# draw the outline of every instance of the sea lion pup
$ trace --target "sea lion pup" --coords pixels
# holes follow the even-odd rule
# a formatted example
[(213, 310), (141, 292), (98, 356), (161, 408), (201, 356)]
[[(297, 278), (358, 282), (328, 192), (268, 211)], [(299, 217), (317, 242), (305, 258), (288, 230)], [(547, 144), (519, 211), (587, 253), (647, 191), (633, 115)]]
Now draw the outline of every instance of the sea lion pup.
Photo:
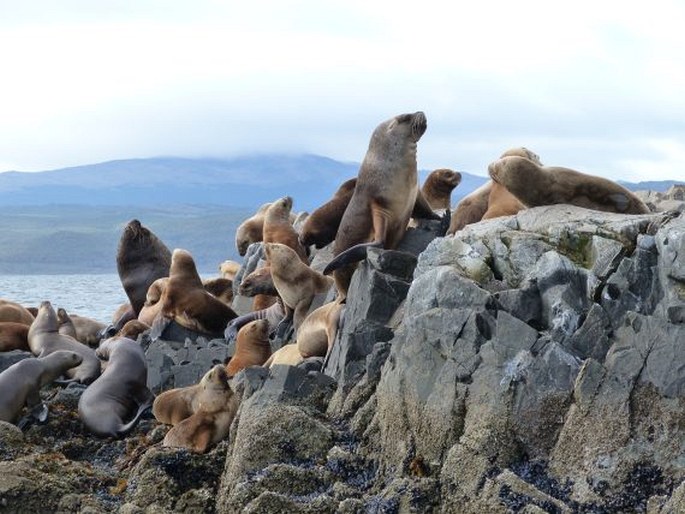
[(74, 338), (81, 343), (91, 347), (97, 347), (101, 339), (102, 332), (106, 325), (89, 318), (76, 315), (69, 315), (64, 308), (58, 308), (57, 314), (59, 325), (58, 333), (70, 336)]
[(56, 312), (49, 301), (42, 301), (37, 315), (28, 332), (28, 342), (31, 352), (38, 357), (46, 356), (58, 350), (68, 350), (77, 353), (82, 359), (81, 364), (68, 370), (66, 374), (73, 381), (77, 381), (84, 384), (89, 384), (99, 376), (101, 367), (99, 359), (92, 349), (69, 336), (58, 333), (59, 325)]
[(290, 221), (290, 217), (293, 201), (291, 197), (287, 196), (275, 201), (268, 207), (264, 215), (263, 232), (263, 239), (264, 243), (278, 243), (283, 244), (293, 249), (297, 255), (304, 263), (308, 263), (308, 258), (306, 250), (300, 242), (299, 237), (292, 225)]
[(219, 266), (219, 270), (223, 278), (226, 278), (233, 281), (235, 277), (241, 266), (238, 262), (231, 260), (227, 260), (222, 262)]
[(331, 349), (337, 333), (341, 313), (344, 305), (336, 301), (332, 301), (312, 311), (304, 320), (297, 333), (296, 343), (299, 352), (303, 358), (318, 356), (325, 357)]
[(12, 322), (21, 323), (30, 326), (34, 319), (34, 317), (28, 309), (18, 303), (4, 299), (0, 299), (0, 322)]
[(451, 210), (451, 192), (461, 183), (461, 174), (450, 169), (442, 168), (433, 171), (428, 175), (421, 189), (423, 196), (426, 200), (433, 210)]
[[(491, 180), (487, 182), (462, 199), (457, 206), (452, 215), (451, 222), (447, 234), (452, 235), (467, 225), (486, 219), (501, 216), (514, 214), (524, 207), (513, 195), (509, 195), (505, 192)], [(538, 155), (524, 147), (517, 147), (506, 150), (499, 158), (510, 156), (520, 156), (531, 160), (542, 166)], [(491, 193), (494, 204), (493, 209), (489, 211)]]
[(40, 358), (30, 358), (24, 359), (10, 366), (0, 374), (0, 420), (16, 424), (25, 405), (29, 409), (34, 409), (42, 405), (42, 410), (33, 413), (41, 421), (45, 421), (47, 417), (47, 407), (43, 405), (39, 393), (41, 387), (50, 383), (71, 369), (79, 365), (83, 359), (75, 352), (59, 350)]
[(299, 238), (301, 244), (306, 247), (314, 244), (317, 249), (323, 248), (334, 240), (343, 215), (354, 192), (357, 180), (355, 177), (344, 182), (338, 189), (330, 200), (315, 210), (304, 222)]
[(426, 117), (422, 111), (411, 114), (402, 114), (383, 122), (374, 130), (357, 178), (357, 184), (348, 206), (343, 215), (334, 243), (334, 259), (324, 268), (324, 275), (335, 271), (335, 281), (341, 300), (345, 297), (356, 262), (365, 258), (368, 246), (395, 249), (405, 233), (412, 212), (417, 212), (417, 206), (421, 207), (427, 216), (438, 219), (419, 191), (416, 158), (417, 144), (427, 127)]
[(135, 427), (144, 411), (152, 406), (154, 396), (147, 386), (147, 365), (144, 352), (140, 345), (131, 339), (115, 337), (102, 342), (95, 353), (108, 363), (103, 373), (82, 393), (78, 403), (78, 415), (88, 430), (100, 437), (123, 437)]
[(197, 453), (204, 453), (211, 447), (228, 436), (231, 424), (238, 410), (239, 400), (230, 387), (228, 374), (222, 365), (216, 365), (207, 373), (203, 377), (199, 385), (203, 392), (197, 396), (197, 406), (194, 413), (173, 426), (166, 435), (163, 441), (163, 447), (181, 447)]
[(206, 291), (230, 307), (233, 297), (232, 280), (224, 278), (215, 278), (213, 279), (208, 279), (203, 281), (203, 285)]
[(175, 249), (172, 255), (171, 264), (169, 271), (169, 279), (164, 288), (160, 300), (161, 308), (153, 323), (150, 335), (153, 340), (159, 338), (169, 322), (173, 320), (180, 325), (191, 330), (208, 334), (222, 334), (230, 320), (237, 316), (232, 309), (205, 290), (191, 254), (187, 251), (182, 249)]
[(300, 352), (296, 343), (291, 343), (285, 345), (273, 353), (266, 362), (262, 365), (267, 368), (270, 368), (275, 365), (287, 365), (296, 366), (304, 361), (304, 359)]
[(270, 202), (262, 205), (253, 216), (243, 221), (237, 228), (235, 240), (237, 249), (240, 256), (245, 256), (245, 255), (250, 244), (262, 241), (263, 237), (263, 232), (264, 214), (271, 204)]
[(283, 322), (288, 322), (292, 319), (295, 331), (297, 331), (307, 314), (315, 295), (321, 293), (326, 293), (331, 287), (333, 280), (314, 270), (306, 264), (300, 261), (294, 251), (286, 245), (275, 243), (265, 243), (264, 248), (266, 257), (271, 269), (271, 273), (274, 284), (284, 304), (286, 313)]
[(140, 311), (137, 319), (142, 322), (148, 325), (152, 325), (152, 324), (159, 313), (161, 309), (161, 305), (160, 301), (163, 292), (169, 279), (168, 277), (163, 277), (156, 280), (150, 285), (146, 294), (146, 299), (144, 304)]
[(168, 276), (171, 259), (171, 252), (157, 236), (141, 224), (139, 220), (135, 219), (129, 222), (124, 229), (120, 239), (116, 258), (118, 274), (131, 305), (132, 310), (124, 314), (112, 327), (108, 327), (107, 334), (112, 335), (119, 331), (128, 320), (137, 318), (144, 303), (149, 286), (159, 278)]
[(242, 280), (239, 287), (239, 294), (243, 296), (254, 297), (252, 308), (253, 312), (265, 309), (276, 303), (278, 297), (278, 293), (274, 285), (269, 266), (264, 266), (255, 270)]
[(226, 370), (230, 378), (236, 375), (240, 370), (253, 365), (260, 366), (264, 364), (272, 353), (269, 338), (269, 322), (265, 319), (259, 319), (246, 324), (238, 331), (236, 341), (235, 352), (226, 365)]
[(58, 333), (64, 335), (77, 339), (75, 327), (71, 318), (68, 314), (64, 308), (58, 308), (57, 313), (58, 327)]
[(11, 322), (0, 322), (0, 352), (5, 352), (15, 350), (31, 351), (28, 345), (28, 334), (29, 326), (23, 323)]
[(589, 175), (567, 168), (559, 167), (543, 167), (528, 159), (517, 156), (507, 156), (490, 164), (488, 170), (492, 179), (506, 188), (528, 207), (557, 204), (569, 204), (601, 211), (629, 214), (644, 214), (650, 212), (647, 206), (635, 195), (627, 189), (612, 181), (601, 177)]
[(132, 339), (133, 341), (137, 340), (138, 336), (146, 331), (150, 330), (151, 327), (145, 323), (137, 319), (135, 320), (131, 320), (125, 324), (122, 328), (116, 335), (116, 337)]

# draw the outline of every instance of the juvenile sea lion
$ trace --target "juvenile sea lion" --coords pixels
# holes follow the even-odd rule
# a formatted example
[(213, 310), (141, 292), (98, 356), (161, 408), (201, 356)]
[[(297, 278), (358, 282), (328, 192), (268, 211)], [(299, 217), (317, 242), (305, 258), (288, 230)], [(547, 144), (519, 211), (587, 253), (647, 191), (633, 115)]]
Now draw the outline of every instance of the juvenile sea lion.
[(150, 285), (146, 294), (146, 299), (137, 319), (142, 322), (148, 325), (152, 325), (152, 324), (159, 313), (161, 309), (161, 305), (160, 300), (165, 287), (169, 279), (168, 277), (163, 277), (156, 280)]
[(229, 377), (233, 377), (241, 370), (249, 366), (261, 366), (271, 356), (271, 348), (269, 340), (269, 322), (265, 319), (259, 319), (246, 324), (238, 331), (236, 341), (235, 352), (227, 364), (226, 369)]
[(613, 181), (600, 177), (589, 175), (564, 167), (543, 167), (526, 158), (517, 156), (507, 156), (490, 164), (488, 170), (492, 179), (506, 188), (528, 207), (557, 204), (562, 203), (601, 211), (631, 214), (644, 214), (649, 212), (648, 208), (636, 195)]
[(321, 306), (310, 313), (304, 320), (297, 333), (296, 343), (300, 354), (304, 358), (316, 356), (325, 357), (330, 350), (336, 337), (341, 314), (344, 304), (334, 301)]
[(447, 210), (451, 209), (451, 192), (461, 183), (461, 174), (450, 169), (442, 168), (431, 172), (426, 179), (421, 189), (423, 196), (433, 210)]
[(255, 270), (242, 280), (239, 287), (239, 294), (243, 296), (254, 297), (252, 308), (253, 312), (265, 309), (272, 305), (277, 301), (278, 293), (274, 285), (271, 275), (271, 271), (269, 266), (264, 266)]
[(296, 366), (305, 360), (304, 359), (300, 352), (296, 343), (292, 343), (285, 345), (273, 353), (269, 359), (265, 362), (263, 366), (269, 368), (275, 365), (287, 365)]
[(334, 240), (344, 213), (354, 192), (357, 180), (355, 177), (344, 182), (338, 189), (330, 200), (318, 208), (308, 216), (304, 223), (299, 237), (302, 245), (306, 247), (314, 244), (317, 249), (323, 248)]
[(523, 204), (502, 185), (493, 181), (488, 198), (488, 208), (482, 217), (482, 220), (492, 219), (497, 217), (513, 215), (526, 208)]
[(418, 212), (417, 205), (428, 217), (437, 218), (419, 191), (416, 159), (417, 143), (426, 130), (427, 122), (423, 111), (412, 114), (402, 114), (381, 123), (372, 134), (367, 152), (362, 163), (353, 195), (343, 215), (334, 243), (334, 259), (324, 268), (324, 275), (335, 271), (335, 281), (341, 299), (345, 297), (356, 262), (365, 258), (367, 249), (372, 246), (390, 249), (396, 248), (405, 233), (412, 212)]
[(101, 437), (123, 437), (135, 427), (144, 411), (152, 406), (154, 396), (147, 386), (147, 365), (144, 351), (138, 343), (130, 339), (115, 337), (102, 342), (96, 352), (98, 356), (108, 362), (104, 371), (82, 394), (78, 403), (78, 415), (88, 430)]
[(287, 196), (275, 201), (269, 206), (264, 215), (263, 232), (263, 239), (264, 243), (278, 243), (283, 244), (293, 249), (302, 262), (308, 263), (307, 252), (300, 242), (299, 237), (292, 225), (290, 221), (290, 217), (293, 201), (291, 197)]
[(199, 386), (203, 391), (198, 397), (196, 408), (193, 414), (174, 425), (166, 435), (163, 441), (163, 446), (170, 447), (181, 447), (197, 453), (203, 453), (211, 447), (228, 436), (230, 427), (238, 409), (239, 401), (230, 386), (228, 374), (222, 365), (217, 365), (203, 376)]
[(208, 279), (203, 281), (203, 285), (206, 291), (230, 307), (233, 297), (232, 280), (224, 278), (215, 278), (213, 279)]
[(0, 322), (11, 322), (22, 323), (30, 326), (34, 319), (34, 317), (27, 308), (15, 302), (4, 299), (0, 299)]
[(285, 245), (277, 243), (265, 243), (264, 247), (267, 260), (270, 266), (274, 284), (283, 302), (286, 311), (285, 322), (292, 319), (296, 332), (305, 318), (315, 295), (321, 293), (326, 293), (332, 285), (332, 279), (321, 274), (299, 260), (293, 250)]
[(29, 326), (23, 323), (11, 322), (0, 322), (0, 352), (5, 352), (15, 350), (21, 350), (30, 351), (28, 344), (28, 334)]
[(58, 308), (57, 313), (58, 327), (58, 333), (64, 335), (77, 339), (75, 326), (71, 318), (68, 314), (64, 308)]
[(101, 333), (106, 328), (105, 324), (91, 318), (85, 316), (81, 316), (77, 314), (71, 314), (70, 316), (76, 332), (76, 339), (82, 343), (95, 348), (99, 343), (101, 339)]
[(154, 339), (159, 337), (170, 321), (174, 320), (183, 327), (199, 332), (209, 334), (222, 334), (230, 320), (236, 317), (235, 312), (228, 306), (216, 298), (205, 290), (192, 257), (188, 251), (181, 249), (175, 249), (173, 253), (169, 273), (169, 279), (163, 291), (159, 301), (161, 308), (152, 325), (150, 336)]
[(255, 214), (241, 223), (236, 230), (236, 246), (240, 256), (244, 256), (250, 244), (262, 241), (263, 239), (263, 231), (264, 215), (271, 203), (266, 203), (259, 207), (259, 208)]
[(137, 320), (131, 320), (125, 324), (123, 328), (115, 335), (118, 337), (131, 339), (135, 341), (139, 335), (146, 331), (151, 329), (151, 327), (145, 323), (141, 321), (136, 319)]
[[(0, 420), (16, 424), (25, 405), (29, 409), (34, 409), (42, 404), (39, 392), (41, 387), (50, 383), (68, 371), (81, 363), (81, 357), (74, 352), (59, 350), (39, 358), (30, 358), (24, 359), (12, 365), (0, 374)], [(47, 416), (47, 408), (44, 404), (38, 418), (43, 422)]]
[(27, 338), (31, 352), (38, 357), (42, 357), (59, 350), (68, 350), (77, 353), (82, 359), (81, 364), (67, 371), (66, 375), (74, 381), (89, 384), (100, 375), (100, 361), (92, 349), (69, 336), (59, 333), (59, 324), (56, 312), (49, 301), (43, 301), (40, 305), (37, 316), (29, 329)]

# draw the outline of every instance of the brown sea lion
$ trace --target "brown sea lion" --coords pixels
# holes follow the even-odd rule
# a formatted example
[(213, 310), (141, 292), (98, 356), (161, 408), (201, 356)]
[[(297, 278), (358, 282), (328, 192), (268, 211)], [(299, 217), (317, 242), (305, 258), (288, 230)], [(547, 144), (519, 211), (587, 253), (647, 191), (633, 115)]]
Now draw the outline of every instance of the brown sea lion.
[(612, 181), (601, 177), (589, 175), (564, 167), (543, 167), (526, 158), (517, 156), (507, 156), (490, 164), (488, 170), (492, 179), (506, 188), (528, 207), (558, 204), (562, 203), (602, 211), (629, 214), (644, 214), (650, 212), (647, 206), (635, 195), (627, 189)]
[(171, 320), (188, 329), (207, 334), (222, 334), (230, 320), (236, 317), (235, 312), (228, 306), (216, 298), (205, 290), (191, 254), (187, 251), (182, 249), (175, 249), (173, 253), (169, 273), (169, 279), (159, 301), (161, 308), (153, 323), (150, 335), (153, 340), (159, 337)]
[(239, 287), (239, 294), (243, 296), (254, 297), (252, 308), (253, 312), (268, 308), (276, 302), (278, 297), (278, 293), (274, 285), (269, 266), (264, 266), (255, 270), (242, 280)]
[(47, 418), (47, 407), (43, 405), (39, 393), (41, 387), (50, 383), (81, 363), (81, 357), (74, 352), (59, 350), (39, 358), (30, 358), (24, 359), (10, 366), (0, 374), (0, 420), (15, 424), (20, 416), (23, 408), (34, 409), (42, 405), (42, 410), (34, 413), (42, 422)]
[(296, 344), (300, 355), (304, 358), (316, 356), (325, 357), (330, 350), (336, 337), (341, 314), (344, 304), (334, 301), (321, 306), (310, 313), (305, 319), (297, 332)]
[(211, 447), (228, 436), (231, 424), (238, 410), (239, 400), (230, 387), (229, 378), (226, 371), (222, 365), (217, 365), (204, 375), (199, 385), (202, 390), (202, 394), (198, 395), (197, 405), (194, 413), (176, 424), (169, 430), (163, 441), (163, 447), (182, 447), (196, 453), (204, 453)]
[(146, 299), (137, 319), (146, 324), (151, 326), (161, 309), (161, 305), (160, 300), (165, 287), (169, 279), (167, 276), (156, 280), (150, 285), (146, 294)]
[(125, 324), (122, 328), (116, 335), (116, 337), (132, 339), (133, 341), (137, 340), (138, 336), (144, 332), (151, 329), (150, 325), (147, 324), (137, 319), (135, 320), (131, 320)]
[(308, 216), (303, 225), (299, 238), (302, 245), (306, 247), (314, 244), (316, 248), (320, 249), (332, 242), (335, 238), (337, 232), (343, 215), (354, 192), (357, 180), (355, 177), (344, 182), (338, 189), (330, 200), (314, 211)]
[(250, 244), (262, 241), (263, 237), (263, 231), (264, 215), (271, 203), (266, 203), (259, 207), (259, 208), (255, 214), (241, 223), (237, 229), (235, 239), (238, 252), (240, 256), (245, 256), (245, 255)]
[(275, 365), (287, 365), (296, 366), (304, 361), (304, 359), (300, 352), (296, 343), (292, 343), (285, 345), (273, 353), (269, 359), (265, 362), (263, 366), (269, 368)]
[(102, 342), (95, 353), (108, 363), (104, 371), (82, 394), (78, 403), (78, 415), (89, 431), (101, 437), (123, 437), (135, 427), (144, 411), (152, 406), (154, 396), (147, 386), (147, 364), (144, 351), (139, 344), (130, 339), (115, 337)]
[(293, 201), (291, 197), (287, 196), (275, 201), (269, 206), (264, 215), (263, 232), (263, 239), (264, 243), (278, 243), (283, 244), (293, 249), (301, 260), (306, 263), (308, 262), (307, 252), (300, 242), (299, 237), (292, 225), (290, 221), (290, 217)]
[(34, 317), (27, 308), (15, 302), (4, 299), (0, 299), (0, 322), (12, 322), (21, 323), (30, 326), (34, 319)]
[(421, 189), (423, 196), (433, 210), (447, 210), (451, 209), (451, 192), (461, 183), (461, 174), (450, 169), (442, 168), (433, 171), (428, 175)]
[(325, 293), (329, 290), (333, 283), (332, 279), (314, 270), (306, 264), (300, 261), (294, 251), (286, 245), (275, 243), (265, 243), (264, 247), (267, 260), (270, 266), (274, 284), (282, 300), (286, 310), (285, 321), (293, 320), (293, 324), (296, 331), (304, 320), (316, 294)]
[(206, 291), (230, 307), (233, 297), (233, 290), (232, 286), (233, 284), (232, 280), (225, 278), (215, 278), (213, 279), (207, 279), (203, 281), (203, 285)]
[(43, 301), (40, 305), (37, 316), (29, 329), (27, 338), (31, 352), (38, 357), (42, 357), (59, 350), (68, 350), (77, 353), (82, 359), (81, 364), (67, 371), (66, 375), (74, 381), (90, 385), (100, 374), (100, 361), (92, 349), (71, 337), (59, 333), (59, 324), (56, 312), (49, 301)]
[[(153, 233), (136, 219), (129, 222), (124, 229), (119, 242), (116, 260), (118, 272), (123, 286), (133, 310), (133, 315), (130, 319), (136, 318), (143, 306), (149, 286), (157, 279), (168, 276), (171, 262), (171, 253), (164, 243)], [(123, 326), (123, 322), (120, 326), (115, 327), (117, 331)]]
[(324, 275), (335, 271), (335, 281), (341, 299), (345, 297), (356, 262), (365, 258), (367, 249), (372, 246), (390, 249), (396, 248), (406, 231), (410, 216), (421, 208), (427, 217), (438, 219), (419, 191), (416, 159), (417, 143), (426, 130), (427, 122), (423, 111), (412, 114), (402, 114), (381, 123), (372, 134), (367, 152), (362, 163), (353, 195), (343, 215), (334, 243), (334, 259), (324, 268)]
[(226, 278), (233, 281), (241, 266), (238, 262), (231, 260), (227, 260), (222, 262), (219, 266), (219, 270), (223, 278)]
[(58, 308), (57, 313), (58, 327), (58, 333), (64, 335), (77, 339), (76, 333), (76, 329), (73, 322), (71, 318), (64, 308)]
[(497, 217), (513, 215), (526, 208), (522, 203), (503, 186), (493, 181), (488, 198), (488, 208), (482, 217), (482, 220), (492, 219)]
[(64, 308), (58, 308), (57, 314), (59, 325), (59, 333), (73, 337), (81, 343), (91, 347), (96, 348), (100, 341), (102, 332), (106, 325), (90, 318), (79, 316), (75, 314), (69, 315)]
[(28, 345), (28, 334), (29, 326), (23, 323), (11, 322), (0, 322), (0, 352), (5, 352), (15, 350), (31, 351)]
[(271, 356), (271, 348), (269, 340), (269, 322), (265, 319), (259, 319), (248, 323), (239, 330), (237, 334), (235, 349), (235, 353), (226, 365), (226, 369), (229, 377), (233, 377), (241, 370), (249, 366), (261, 366)]

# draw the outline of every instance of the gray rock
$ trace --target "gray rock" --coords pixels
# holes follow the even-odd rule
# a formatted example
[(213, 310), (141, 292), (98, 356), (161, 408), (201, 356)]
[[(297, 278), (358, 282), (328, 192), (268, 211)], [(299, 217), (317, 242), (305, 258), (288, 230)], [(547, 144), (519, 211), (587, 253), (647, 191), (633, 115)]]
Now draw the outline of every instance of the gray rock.
[(570, 337), (565, 339), (563, 345), (571, 353), (582, 359), (592, 358), (602, 363), (611, 344), (610, 337), (612, 330), (612, 326), (611, 319), (600, 305), (593, 303), (588, 311), (587, 315), (580, 328)]
[(0, 373), (1, 373), (14, 364), (24, 359), (33, 357), (33, 354), (29, 352), (20, 350), (14, 350), (6, 352), (0, 352)]

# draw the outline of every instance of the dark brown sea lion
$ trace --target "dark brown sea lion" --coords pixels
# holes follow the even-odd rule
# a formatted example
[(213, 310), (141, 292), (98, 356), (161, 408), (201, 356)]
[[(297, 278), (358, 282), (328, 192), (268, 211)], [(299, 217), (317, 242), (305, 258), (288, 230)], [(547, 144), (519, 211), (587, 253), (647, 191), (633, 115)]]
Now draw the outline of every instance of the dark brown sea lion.
[(252, 308), (253, 312), (268, 308), (276, 302), (278, 298), (278, 293), (274, 285), (271, 275), (271, 271), (269, 266), (265, 266), (256, 269), (241, 281), (239, 289), (239, 293), (243, 296), (254, 297)]
[(159, 302), (161, 306), (160, 311), (152, 325), (150, 336), (154, 339), (159, 338), (169, 322), (173, 320), (180, 325), (188, 329), (207, 334), (222, 334), (230, 320), (236, 317), (235, 312), (228, 306), (216, 298), (205, 290), (191, 254), (187, 251), (182, 249), (175, 249), (173, 253), (169, 273), (169, 280), (164, 288)]
[(320, 249), (332, 242), (335, 238), (343, 215), (354, 192), (357, 180), (355, 177), (346, 181), (340, 186), (331, 199), (313, 212), (307, 218), (304, 223), (299, 237), (302, 245), (307, 246), (314, 244), (316, 248)]
[(442, 168), (431, 172), (426, 179), (421, 189), (423, 196), (426, 200), (433, 210), (447, 210), (451, 209), (451, 192), (461, 183), (461, 174), (450, 169)]
[(0, 322), (0, 352), (5, 352), (15, 350), (21, 350), (30, 351), (28, 344), (28, 334), (29, 326), (23, 323), (11, 322)]
[(163, 442), (163, 446), (185, 448), (196, 453), (204, 453), (211, 447), (228, 436), (231, 424), (238, 410), (239, 400), (230, 387), (229, 378), (226, 371), (222, 365), (217, 365), (203, 376), (199, 385), (203, 392), (197, 398), (196, 407), (193, 413), (173, 426), (166, 435)]
[(232, 286), (233, 284), (232, 280), (225, 278), (204, 279), (203, 283), (204, 289), (230, 307), (233, 297), (233, 290)]
[[(0, 374), (0, 420), (15, 424), (20, 416), (23, 408), (34, 409), (42, 405), (41, 399), (39, 394), (41, 387), (50, 383), (81, 363), (81, 357), (74, 352), (59, 350), (39, 358), (30, 358), (24, 359), (12, 365)], [(47, 407), (43, 405), (42, 409), (34, 414), (43, 422), (47, 417)]]
[(123, 437), (135, 427), (144, 411), (152, 406), (154, 396), (147, 386), (147, 366), (145, 354), (139, 344), (130, 339), (115, 337), (103, 341), (96, 352), (99, 357), (108, 362), (104, 371), (81, 395), (78, 405), (78, 415), (88, 430), (101, 437)]
[(245, 256), (245, 255), (250, 244), (262, 241), (263, 237), (263, 231), (264, 215), (271, 203), (265, 203), (259, 208), (255, 214), (241, 223), (236, 232), (235, 240), (237, 249), (240, 256)]
[(406, 231), (410, 215), (418, 212), (417, 204), (428, 217), (438, 218), (419, 192), (416, 155), (418, 141), (426, 130), (427, 122), (423, 111), (412, 114), (402, 114), (381, 123), (372, 134), (367, 152), (362, 163), (353, 195), (344, 213), (335, 239), (334, 250), (335, 257), (324, 269), (325, 275), (335, 271), (335, 280), (341, 299), (346, 296), (350, 279), (355, 267), (355, 263), (365, 258), (367, 249), (372, 246), (390, 249), (396, 248)]
[(645, 214), (650, 212), (647, 206), (635, 195), (627, 189), (612, 181), (604, 178), (585, 174), (568, 168), (558, 167), (543, 167), (526, 158), (517, 156), (507, 156), (490, 164), (488, 170), (492, 179), (502, 185), (519, 199), (527, 207), (558, 204), (569, 204), (601, 211), (631, 214)]
[(249, 366), (262, 366), (271, 355), (271, 348), (269, 340), (269, 322), (265, 319), (260, 319), (249, 323), (243, 326), (238, 332), (236, 340), (235, 352), (225, 367), (229, 377), (232, 377), (241, 370)]

